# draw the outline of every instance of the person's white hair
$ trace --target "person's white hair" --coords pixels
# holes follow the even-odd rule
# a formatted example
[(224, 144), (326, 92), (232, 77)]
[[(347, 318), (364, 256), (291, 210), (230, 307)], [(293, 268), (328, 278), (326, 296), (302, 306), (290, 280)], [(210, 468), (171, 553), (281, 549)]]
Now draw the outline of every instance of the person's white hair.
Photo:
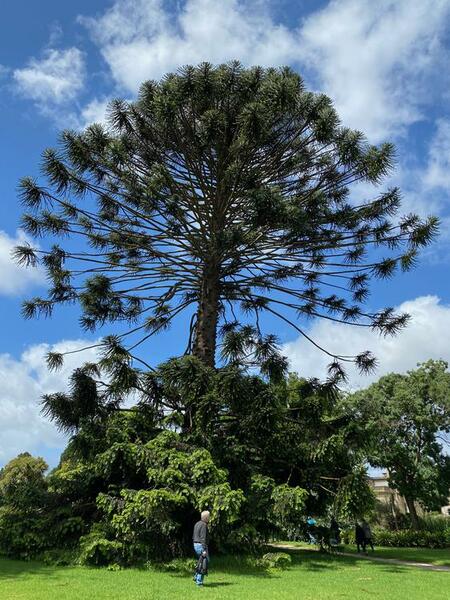
[(206, 510), (201, 512), (201, 520), (207, 523), (210, 519), (210, 511), (209, 511)]

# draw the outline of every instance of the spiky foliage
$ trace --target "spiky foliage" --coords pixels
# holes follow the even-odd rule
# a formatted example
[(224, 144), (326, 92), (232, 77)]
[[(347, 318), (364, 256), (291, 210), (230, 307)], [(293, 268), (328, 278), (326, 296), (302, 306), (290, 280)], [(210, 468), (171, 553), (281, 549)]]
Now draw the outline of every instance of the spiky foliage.
[[(369, 145), (362, 133), (343, 127), (328, 97), (306, 91), (299, 75), (289, 69), (245, 69), (237, 62), (217, 67), (204, 63), (143, 84), (137, 102), (112, 101), (107, 126), (91, 125), (83, 132), (63, 131), (59, 149), (44, 151), (42, 168), (48, 187), (29, 177), (21, 182), (21, 197), (29, 212), (23, 216), (23, 229), (36, 238), (48, 236), (74, 240), (44, 251), (26, 246), (16, 248), (17, 261), (30, 266), (42, 261), (51, 283), (47, 299), (36, 298), (24, 304), (24, 316), (49, 315), (57, 304), (78, 302), (82, 309), (81, 325), (90, 332), (107, 323), (123, 324), (117, 343), (123, 362), (139, 357), (138, 347), (150, 337), (166, 329), (181, 311), (191, 311), (192, 319), (186, 348), (209, 366), (214, 366), (220, 326), (226, 334), (222, 356), (252, 364), (261, 360), (267, 370), (284, 368), (276, 353), (276, 342), (262, 333), (259, 316), (266, 312), (286, 323), (315, 346), (304, 330), (307, 317), (317, 317), (371, 328), (384, 334), (394, 334), (407, 322), (407, 315), (397, 315), (389, 308), (373, 312), (363, 310), (371, 279), (391, 277), (397, 269), (412, 268), (418, 247), (428, 244), (436, 231), (437, 219), (422, 220), (414, 215), (396, 217), (400, 202), (399, 190), (392, 189), (367, 200), (349, 197), (354, 182), (380, 183), (393, 166), (395, 152), (391, 144)], [(338, 355), (330, 354), (332, 376), (343, 376), (342, 362), (355, 361), (362, 371), (372, 368), (376, 361), (367, 351), (356, 357)], [(250, 329), (242, 331), (242, 323), (250, 323)]]

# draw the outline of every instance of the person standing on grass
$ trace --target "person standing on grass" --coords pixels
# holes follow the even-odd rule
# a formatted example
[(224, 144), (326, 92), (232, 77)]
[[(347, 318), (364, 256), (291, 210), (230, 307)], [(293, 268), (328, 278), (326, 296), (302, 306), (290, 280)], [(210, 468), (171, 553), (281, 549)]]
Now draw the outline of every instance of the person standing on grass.
[(363, 520), (361, 525), (364, 533), (364, 536), (366, 545), (370, 545), (373, 553), (374, 551), (374, 547), (372, 537), (372, 532), (370, 526), (366, 520)]
[(307, 523), (307, 527), (306, 529), (308, 538), (308, 543), (313, 544), (317, 544), (317, 535), (316, 530), (317, 530), (316, 526), (317, 522), (316, 521), (313, 517), (309, 516), (308, 517), (306, 523)]
[(355, 540), (357, 548), (357, 552), (360, 553), (360, 547), (365, 554), (366, 551), (366, 544), (364, 531), (360, 524), (356, 522), (355, 527)]
[(339, 545), (341, 541), (340, 534), (340, 528), (334, 516), (333, 516), (330, 523), (330, 543), (333, 545)]
[(197, 585), (203, 585), (204, 575), (207, 569), (209, 558), (208, 548), (209, 540), (209, 534), (208, 525), (210, 518), (210, 511), (202, 511), (200, 520), (194, 525), (193, 536), (193, 542), (194, 552), (199, 560), (201, 556), (206, 560), (202, 561), (203, 567), (200, 571), (196, 569), (194, 580)]

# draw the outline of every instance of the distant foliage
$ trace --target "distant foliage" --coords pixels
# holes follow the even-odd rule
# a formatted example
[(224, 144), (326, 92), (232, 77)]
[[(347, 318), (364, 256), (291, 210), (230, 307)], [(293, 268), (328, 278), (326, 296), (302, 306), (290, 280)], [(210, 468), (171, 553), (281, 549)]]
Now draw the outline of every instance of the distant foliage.
[(23, 453), (8, 463), (0, 472), (0, 552), (13, 556), (17, 556), (28, 559), (55, 546), (72, 547), (86, 528), (82, 518), (73, 514), (70, 506), (58, 503), (58, 499), (49, 489), (48, 480), (45, 476), (47, 465), (43, 459), (33, 457), (27, 453)]
[(392, 531), (374, 528), (374, 539), (376, 544), (381, 546), (404, 547), (440, 548), (450, 547), (450, 526), (448, 529), (440, 532), (434, 532), (423, 530), (406, 530)]
[(450, 484), (450, 458), (445, 451), (446, 436), (450, 431), (450, 374), (447, 363), (443, 361), (430, 360), (405, 374), (387, 374), (367, 388), (356, 393), (348, 399), (355, 422), (365, 433), (368, 460), (374, 466), (386, 468), (389, 474), (389, 484), (406, 499), (414, 528), (421, 528), (415, 505), (417, 501), (427, 510), (436, 510), (447, 501)]

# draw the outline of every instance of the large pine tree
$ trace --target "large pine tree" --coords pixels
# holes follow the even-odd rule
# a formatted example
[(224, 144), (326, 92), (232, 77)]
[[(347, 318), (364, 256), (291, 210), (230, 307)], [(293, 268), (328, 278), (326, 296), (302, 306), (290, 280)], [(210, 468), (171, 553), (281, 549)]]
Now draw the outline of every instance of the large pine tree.
[[(112, 101), (107, 125), (93, 124), (83, 132), (63, 131), (59, 148), (44, 151), (42, 167), (48, 186), (31, 177), (21, 182), (21, 197), (29, 212), (23, 216), (23, 229), (36, 238), (51, 236), (73, 239), (45, 250), (24, 245), (15, 252), (20, 263), (45, 265), (51, 284), (47, 298), (34, 298), (24, 304), (24, 316), (50, 315), (55, 305), (76, 302), (82, 307), (81, 325), (90, 332), (107, 323), (126, 322), (127, 330), (104, 339), (105, 355), (146, 359), (137, 349), (143, 341), (162, 330), (182, 311), (192, 311), (191, 329), (186, 334), (187, 351), (214, 367), (221, 333), (223, 358), (258, 362), (266, 373), (285, 366), (276, 351), (275, 337), (262, 331), (260, 316), (266, 311), (309, 339), (304, 330), (306, 317), (326, 318), (393, 334), (407, 322), (407, 315), (396, 315), (390, 307), (373, 313), (363, 309), (371, 279), (391, 277), (397, 268), (407, 269), (413, 266), (417, 248), (428, 244), (438, 227), (434, 217), (424, 221), (414, 215), (396, 217), (401, 202), (398, 189), (375, 193), (371, 200), (349, 195), (354, 182), (380, 183), (394, 165), (394, 149), (391, 144), (369, 145), (362, 133), (343, 127), (328, 97), (306, 91), (299, 75), (289, 69), (243, 68), (238, 62), (214, 67), (206, 63), (143, 84), (137, 102)], [(340, 373), (342, 362), (355, 360), (362, 370), (374, 366), (374, 358), (366, 351), (358, 356), (330, 355), (331, 373)], [(50, 364), (59, 365), (62, 356), (51, 354)]]

